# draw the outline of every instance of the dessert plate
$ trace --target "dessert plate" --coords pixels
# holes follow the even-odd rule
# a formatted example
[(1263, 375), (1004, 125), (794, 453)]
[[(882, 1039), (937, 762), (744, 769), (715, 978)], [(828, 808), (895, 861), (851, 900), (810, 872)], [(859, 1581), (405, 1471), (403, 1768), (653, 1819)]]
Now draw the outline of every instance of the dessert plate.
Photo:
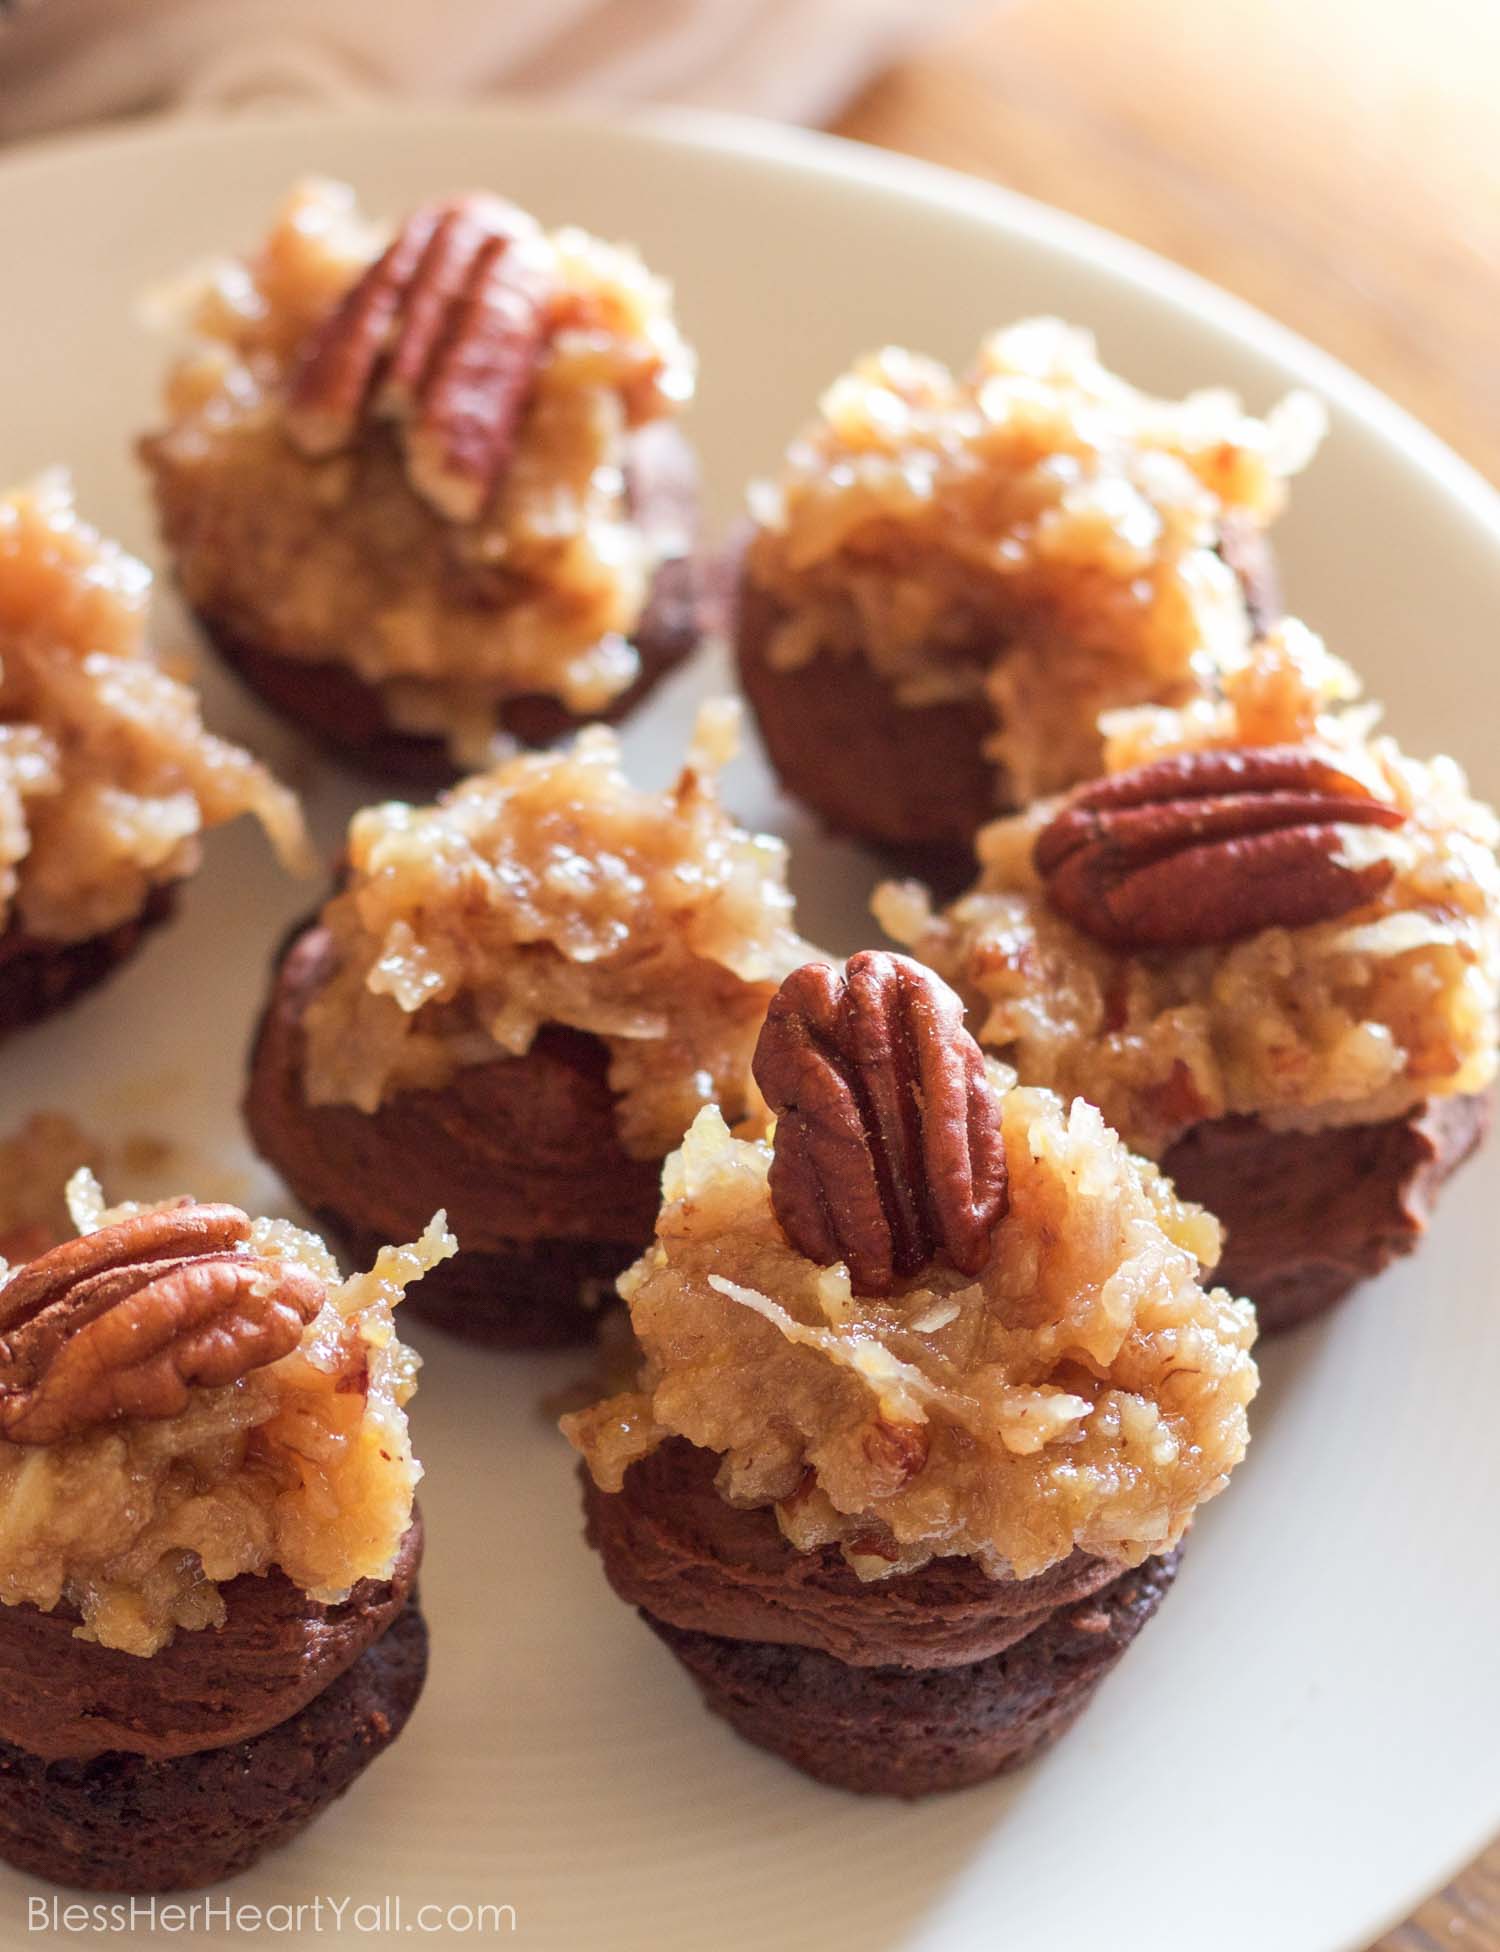
[[(426, 1699), (401, 1744), (305, 1839), (214, 1897), (266, 1907), (295, 1943), (341, 1927), (366, 1941), (514, 1935), (535, 1952), (1030, 1952), (1356, 1952), (1500, 1829), (1500, 1556), (1492, 1547), (1500, 1490), (1499, 1146), (1454, 1183), (1428, 1246), (1331, 1319), (1267, 1352), (1250, 1461), (1196, 1528), (1177, 1592), (1070, 1738), (1023, 1776), (914, 1808), (813, 1787), (706, 1718), (678, 1667), (610, 1595), (582, 1541), (571, 1458), (539, 1404), (583, 1367), (579, 1358), (504, 1360), (466, 1351), (415, 1324), (427, 1367), (414, 1413), (431, 1543), (423, 1585), (434, 1656)], [(890, 339), (962, 360), (985, 327), (1028, 312), (1059, 312), (1095, 328), (1110, 364), (1163, 391), (1227, 380), (1261, 410), (1292, 383), (1312, 385), (1330, 405), (1332, 432), (1279, 533), (1291, 603), (1360, 667), (1409, 751), (1454, 750), (1487, 796), (1500, 795), (1494, 620), (1500, 613), (1500, 500), (1439, 443), (1350, 374), (1242, 305), (1135, 249), (1002, 191), (826, 139), (674, 114), (603, 127), (543, 112), (397, 111), (141, 130), (21, 153), (0, 164), (0, 472), (7, 482), (66, 460), (89, 518), (149, 556), (154, 544), (129, 443), (152, 419), (163, 350), (137, 322), (139, 294), (193, 258), (250, 241), (290, 179), (309, 170), (348, 176), (369, 206), (394, 212), (431, 191), (485, 183), (558, 220), (633, 239), (677, 282), (683, 323), (703, 357), (695, 432), (721, 524), (851, 352)], [(317, 894), (279, 878), (254, 835), (216, 835), (180, 918), (105, 993), (0, 1051), (5, 1127), (39, 1106), (64, 1107), (95, 1133), (167, 1139), (147, 1189), (275, 1202), (281, 1195), (245, 1151), (236, 1114), (245, 1051), (273, 944)], [(748, 751), (728, 778), (735, 811), (789, 836), (804, 931), (843, 951), (876, 938), (863, 913), (874, 865), (805, 826)], [(359, 791), (209, 672), (209, 722), (260, 746), (305, 793), (330, 851)], [(654, 698), (625, 741), (643, 782), (663, 782), (680, 755), (695, 702), (728, 682), (711, 654)], [(0, 1932), (18, 1934), (43, 1886), (0, 1875)], [(220, 1909), (173, 1935), (181, 1945), (222, 1943)], [(158, 635), (186, 643), (189, 626), (164, 594)]]

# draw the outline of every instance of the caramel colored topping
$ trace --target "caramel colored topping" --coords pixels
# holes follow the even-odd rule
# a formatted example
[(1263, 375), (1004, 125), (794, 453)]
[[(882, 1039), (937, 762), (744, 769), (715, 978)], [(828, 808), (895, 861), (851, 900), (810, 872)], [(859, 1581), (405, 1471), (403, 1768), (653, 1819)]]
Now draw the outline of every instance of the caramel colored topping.
[(468, 196), (424, 207), (388, 241), (371, 231), (343, 185), (310, 181), (291, 195), (262, 244), (177, 297), (195, 340), (168, 380), (167, 427), (142, 445), (186, 598), (280, 658), (345, 665), (378, 690), (388, 719), (406, 732), (444, 737), (466, 770), (492, 762), (497, 709), (516, 696), (545, 695), (581, 718), (605, 711), (641, 674), (633, 639), (661, 564), (691, 547), (691, 536), (637, 519), (630, 470), (637, 432), (672, 417), (693, 392), (693, 359), (673, 321), (669, 289), (630, 252), (570, 228), (547, 233), (497, 198)]
[(306, 1090), (312, 1103), (350, 1102), (372, 1111), (389, 1092), (446, 1083), (461, 1066), (526, 1052), (544, 1022), (565, 1024), (605, 1039), (623, 1144), (637, 1158), (659, 1159), (676, 1144), (704, 1102), (720, 1101), (735, 1120), (753, 1109), (749, 1061), (766, 1007), (780, 979), (810, 952), (795, 934), (782, 845), (737, 828), (719, 801), (714, 775), (733, 747), (733, 711), (706, 707), (687, 766), (666, 792), (646, 792), (627, 780), (613, 733), (590, 727), (566, 751), (523, 755), (472, 779), (426, 808), (389, 804), (357, 814), (349, 832), (347, 884), (323, 914), (338, 949), (338, 973), (306, 1012)]
[(1202, 1283), (1220, 1245), (1213, 1219), (1180, 1202), (1152, 1166), (1131, 1156), (1090, 1106), (1007, 1086), (993, 1066), (988, 1083), (1008, 1166), (1009, 1202), (977, 1275), (936, 1260), (892, 1296), (864, 1295), (843, 1266), (821, 1266), (788, 1240), (773, 1205), (771, 1144), (734, 1140), (707, 1110), (667, 1166), (657, 1240), (620, 1284), (643, 1355), (634, 1387), (563, 1423), (602, 1488), (617, 1489), (631, 1463), (673, 1435), (720, 1454), (719, 1491), (733, 1504), (774, 1505), (783, 1534), (801, 1550), (835, 1542), (862, 1578), (877, 1578), (947, 1555), (972, 1555), (993, 1575), (1031, 1576), (1080, 1549), (1126, 1564), (1169, 1548), (1244, 1453), (1247, 1405), (1256, 1388), (1252, 1307)]
[(817, 419), (791, 447), (777, 481), (757, 488), (751, 501), (758, 523), (747, 572), (787, 613), (771, 659), (792, 667), (823, 651), (864, 658), (906, 704), (983, 697), (996, 711), (991, 756), (1005, 768), (1017, 803), (1098, 773), (1100, 711), (1149, 702), (1183, 704), (1244, 657), (1251, 633), (1246, 597), (1224, 554), (1229, 538), (1259, 537), (1283, 507), (1286, 480), (1306, 463), (1321, 433), (1321, 412), (1307, 396), (1293, 396), (1263, 421), (1247, 416), (1231, 394), (1212, 390), (1177, 401), (1154, 399), (1105, 369), (1088, 334), (1042, 318), (991, 335), (965, 374), (893, 347), (861, 359), (825, 393)]
[(204, 730), (196, 692), (164, 671), (147, 637), (150, 572), (79, 519), (66, 477), (51, 473), (29, 488), (0, 496), (0, 918), (47, 940), (70, 942), (103, 932), (138, 915), (151, 889), (192, 872), (203, 832), (247, 812), (256, 816), (289, 866), (305, 866), (307, 845), (297, 802), (250, 754)]
[(80, 1635), (138, 1655), (151, 1655), (178, 1631), (222, 1623), (224, 1581), (276, 1567), (314, 1597), (336, 1602), (360, 1579), (386, 1577), (409, 1524), (419, 1467), (412, 1458), (404, 1408), (415, 1386), (417, 1358), (396, 1339), (391, 1312), (406, 1286), (456, 1247), (437, 1221), (413, 1247), (383, 1250), (370, 1271), (345, 1281), (321, 1242), (281, 1221), (251, 1220), (236, 1208), (181, 1202), (161, 1208), (106, 1210), (89, 1173), (80, 1173), (69, 1188), (80, 1237), (11, 1272), (0, 1287), (0, 1457), (0, 1602), (77, 1609)]
[[(981, 833), (977, 884), (940, 914), (914, 886), (888, 884), (875, 901), (882, 927), (950, 981), (965, 999), (979, 1040), (1029, 1082), (1088, 1097), (1135, 1149), (1157, 1157), (1194, 1122), (1239, 1113), (1301, 1128), (1392, 1119), (1434, 1094), (1482, 1092), (1494, 1076), (1500, 1001), (1500, 828), (1450, 759), (1419, 764), (1374, 730), (1374, 710), (1360, 703), (1352, 675), (1303, 628), (1289, 622), (1257, 646), (1253, 659), (1225, 680), (1223, 698), (1176, 711), (1141, 710), (1108, 720), (1105, 781), (1087, 794), (1099, 807), (1046, 801)], [(1141, 879), (1135, 804), (1143, 779), (1153, 797), (1143, 821), (1159, 819), (1159, 794), (1174, 806), (1171, 845)], [(1227, 850), (1222, 821), (1239, 828), (1248, 816), (1273, 824)], [(1245, 770), (1256, 753), (1269, 753), (1259, 785), (1247, 787)], [(1177, 787), (1184, 777), (1208, 786), (1205, 800), (1183, 800)], [(1243, 870), (1288, 865), (1295, 872), (1248, 880)], [(1217, 828), (1179, 841), (1203, 819)], [(1277, 827), (1294, 802), (1294, 825)]]

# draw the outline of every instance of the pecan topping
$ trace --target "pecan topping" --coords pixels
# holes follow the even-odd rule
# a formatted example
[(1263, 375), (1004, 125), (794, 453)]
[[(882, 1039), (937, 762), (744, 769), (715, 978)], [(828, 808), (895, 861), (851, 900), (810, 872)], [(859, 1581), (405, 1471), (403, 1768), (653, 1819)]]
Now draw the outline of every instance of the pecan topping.
[(992, 1231), (1007, 1209), (1007, 1190), (999, 1108), (957, 997), (936, 975), (906, 957), (865, 951), (851, 958), (844, 975), (823, 963), (809, 963), (790, 974), (772, 1001), (754, 1055), (753, 1074), (777, 1119), (770, 1187), (774, 1213), (790, 1244), (813, 1261), (846, 1263), (855, 1290), (879, 1296), (938, 1257), (971, 1276), (986, 1264)]
[(930, 1434), (927, 1425), (906, 1421), (893, 1422), (883, 1417), (877, 1417), (862, 1438), (862, 1449), (866, 1459), (876, 1472), (886, 1479), (889, 1488), (879, 1495), (893, 1496), (926, 1466), (930, 1443)]
[(1380, 895), (1394, 877), (1394, 863), (1378, 858), (1358, 864), (1343, 857), (1342, 827), (1398, 827), (1406, 816), (1326, 758), (1296, 746), (1193, 750), (1155, 761), (1076, 790), (1035, 842), (1034, 861), (1053, 906), (1084, 933), (1117, 950), (1184, 948), (1228, 942), (1272, 926), (1297, 927), (1333, 919)]
[(437, 512), (455, 523), (478, 519), (508, 462), (544, 347), (551, 286), (540, 230), (530, 216), (496, 198), (474, 195), (421, 207), (303, 345), (289, 386), (286, 427), (294, 444), (313, 459), (348, 450), (372, 421), (386, 418), (398, 426), (412, 486)]
[(177, 1415), (186, 1405), (191, 1387), (221, 1387), (291, 1352), (325, 1297), (324, 1283), (297, 1263), (245, 1253), (250, 1220), (234, 1206), (186, 1204), (134, 1216), (64, 1244), (16, 1271), (0, 1288), (0, 1436), (16, 1443), (47, 1444), (123, 1417), (157, 1420)]

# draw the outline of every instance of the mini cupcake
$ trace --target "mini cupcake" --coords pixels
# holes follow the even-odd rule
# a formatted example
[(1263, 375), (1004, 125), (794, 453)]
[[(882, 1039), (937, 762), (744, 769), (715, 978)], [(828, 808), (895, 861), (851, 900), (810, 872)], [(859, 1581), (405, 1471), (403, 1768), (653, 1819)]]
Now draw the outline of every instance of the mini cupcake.
[(1441, 1183), (1483, 1136), (1496, 1058), (1500, 904), (1496, 817), (1472, 799), (1453, 761), (1414, 762), (1382, 735), (1350, 672), (1301, 626), (1286, 622), (1225, 682), (1220, 702), (1122, 714), (1108, 722), (1103, 779), (985, 830), (976, 886), (941, 914), (910, 884), (881, 889), (875, 909), (886, 930), (944, 973), (968, 999), (980, 1039), (1032, 1083), (1086, 1095), (1134, 1149), (1158, 1160), (1185, 1196), (1212, 1208), (1227, 1229), (1220, 1278), (1255, 1301), (1264, 1330), (1283, 1329), (1327, 1307), (1418, 1241)]
[(78, 519), (66, 476), (56, 472), (0, 498), (0, 1035), (44, 1016), (109, 975), (172, 910), (176, 887), (199, 865), (201, 834), (246, 812), (256, 816), (289, 867), (303, 864), (305, 842), (298, 804), (249, 754), (204, 730), (196, 692), (163, 669), (146, 632), (151, 573)]
[(395, 1337), (391, 1311), (405, 1288), (454, 1249), (438, 1217), (413, 1246), (382, 1251), (369, 1272), (344, 1281), (321, 1242), (281, 1221), (253, 1221), (233, 1206), (180, 1203), (103, 1211), (96, 1182), (84, 1171), (69, 1186), (79, 1237), (0, 1275), (0, 1858), (58, 1884), (125, 1891), (162, 1891), (217, 1882), (298, 1833), (399, 1735), (421, 1691), (428, 1653), (415, 1585), (422, 1540), (404, 1406), (415, 1387), (416, 1358)]
[(272, 706), (373, 772), (439, 783), (491, 760), (499, 731), (540, 744), (583, 719), (620, 718), (693, 646), (699, 633), (695, 462), (670, 417), (692, 393), (693, 361), (672, 320), (669, 290), (630, 253), (570, 228), (545, 234), (530, 216), (495, 197), (465, 194), (421, 206), (390, 234), (372, 230), (343, 186), (316, 181), (296, 191), (258, 251), (211, 274), (189, 308), (197, 342), (169, 377), (166, 428), (141, 446), (183, 592), (221, 653)]
[(989, 337), (966, 377), (893, 347), (862, 360), (825, 394), (818, 418), (790, 449), (779, 480), (752, 491), (755, 525), (741, 567), (737, 628), (740, 671), (770, 759), (785, 788), (837, 830), (936, 868), (972, 867), (971, 837), (993, 815), (1098, 772), (1098, 713), (1113, 706), (1185, 700), (1244, 653), (1253, 631), (1280, 610), (1265, 531), (1322, 431), (1316, 403), (1296, 395), (1263, 422), (1245, 416), (1232, 394), (1206, 391), (1172, 403), (1141, 394), (1100, 365), (1090, 336), (1052, 320), (1032, 320)]
[(1132, 1157), (1091, 1106), (1008, 1084), (964, 1030), (960, 1001), (932, 974), (901, 957), (866, 952), (839, 974), (820, 964), (797, 970), (777, 993), (756, 1052), (755, 1073), (776, 1119), (773, 1139), (738, 1141), (709, 1107), (668, 1164), (655, 1242), (620, 1282), (642, 1353), (635, 1386), (563, 1421), (584, 1459), (588, 1534), (613, 1586), (689, 1669), (713, 1712), (812, 1776), (845, 1788), (913, 1796), (978, 1782), (1038, 1754), (1070, 1725), (1169, 1587), (1193, 1510), (1220, 1490), (1246, 1447), (1246, 1407), (1255, 1390), (1253, 1309), (1200, 1282), (1219, 1245), (1214, 1221), (1178, 1200), (1151, 1164)]
[(457, 1332), (499, 1344), (536, 1345), (577, 1339), (653, 1230), (662, 1161), (707, 1101), (737, 1121), (755, 1110), (748, 1063), (766, 1006), (781, 976), (810, 952), (794, 933), (781, 843), (736, 828), (717, 798), (715, 771), (733, 748), (733, 707), (707, 707), (685, 770), (667, 792), (641, 791), (623, 775), (616, 738), (606, 727), (587, 728), (567, 752), (522, 755), (465, 782), (428, 808), (389, 804), (360, 812), (350, 827), (345, 882), (318, 919), (281, 954), (253, 1055), (246, 1110), (253, 1140), (301, 1200), (359, 1254), (437, 1200), (447, 1207), (464, 1251), (425, 1285), (416, 1305)]

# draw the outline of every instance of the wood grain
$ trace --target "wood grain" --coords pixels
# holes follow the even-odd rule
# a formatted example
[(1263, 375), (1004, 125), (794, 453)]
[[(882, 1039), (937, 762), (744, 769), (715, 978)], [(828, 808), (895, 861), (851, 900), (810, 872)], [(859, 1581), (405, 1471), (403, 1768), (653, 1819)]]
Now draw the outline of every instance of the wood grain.
[(1015, 0), (997, 11), (984, 10), (964, 38), (893, 72), (867, 93), (841, 123), (843, 132), (993, 178), (1110, 227), (1208, 275), (1325, 345), (1416, 412), (1493, 478), (1500, 477), (1500, 363), (1495, 354), (1500, 294), (1500, 8), (1491, 0), (1427, 0), (1412, 8), (1357, 0)]
[[(1425, 420), (1492, 479), (1500, 479), (1500, 115), (1500, 6), (1493, 0), (1424, 0), (1418, 7), (1349, 0), (1016, 0), (980, 12), (962, 35), (883, 77), (846, 114), (840, 132), (1000, 181), (1136, 239), (1240, 294), (1331, 350)], [(1382, 1941), (1376, 1952), (1500, 1952), (1500, 1841), (1463, 1876)]]

